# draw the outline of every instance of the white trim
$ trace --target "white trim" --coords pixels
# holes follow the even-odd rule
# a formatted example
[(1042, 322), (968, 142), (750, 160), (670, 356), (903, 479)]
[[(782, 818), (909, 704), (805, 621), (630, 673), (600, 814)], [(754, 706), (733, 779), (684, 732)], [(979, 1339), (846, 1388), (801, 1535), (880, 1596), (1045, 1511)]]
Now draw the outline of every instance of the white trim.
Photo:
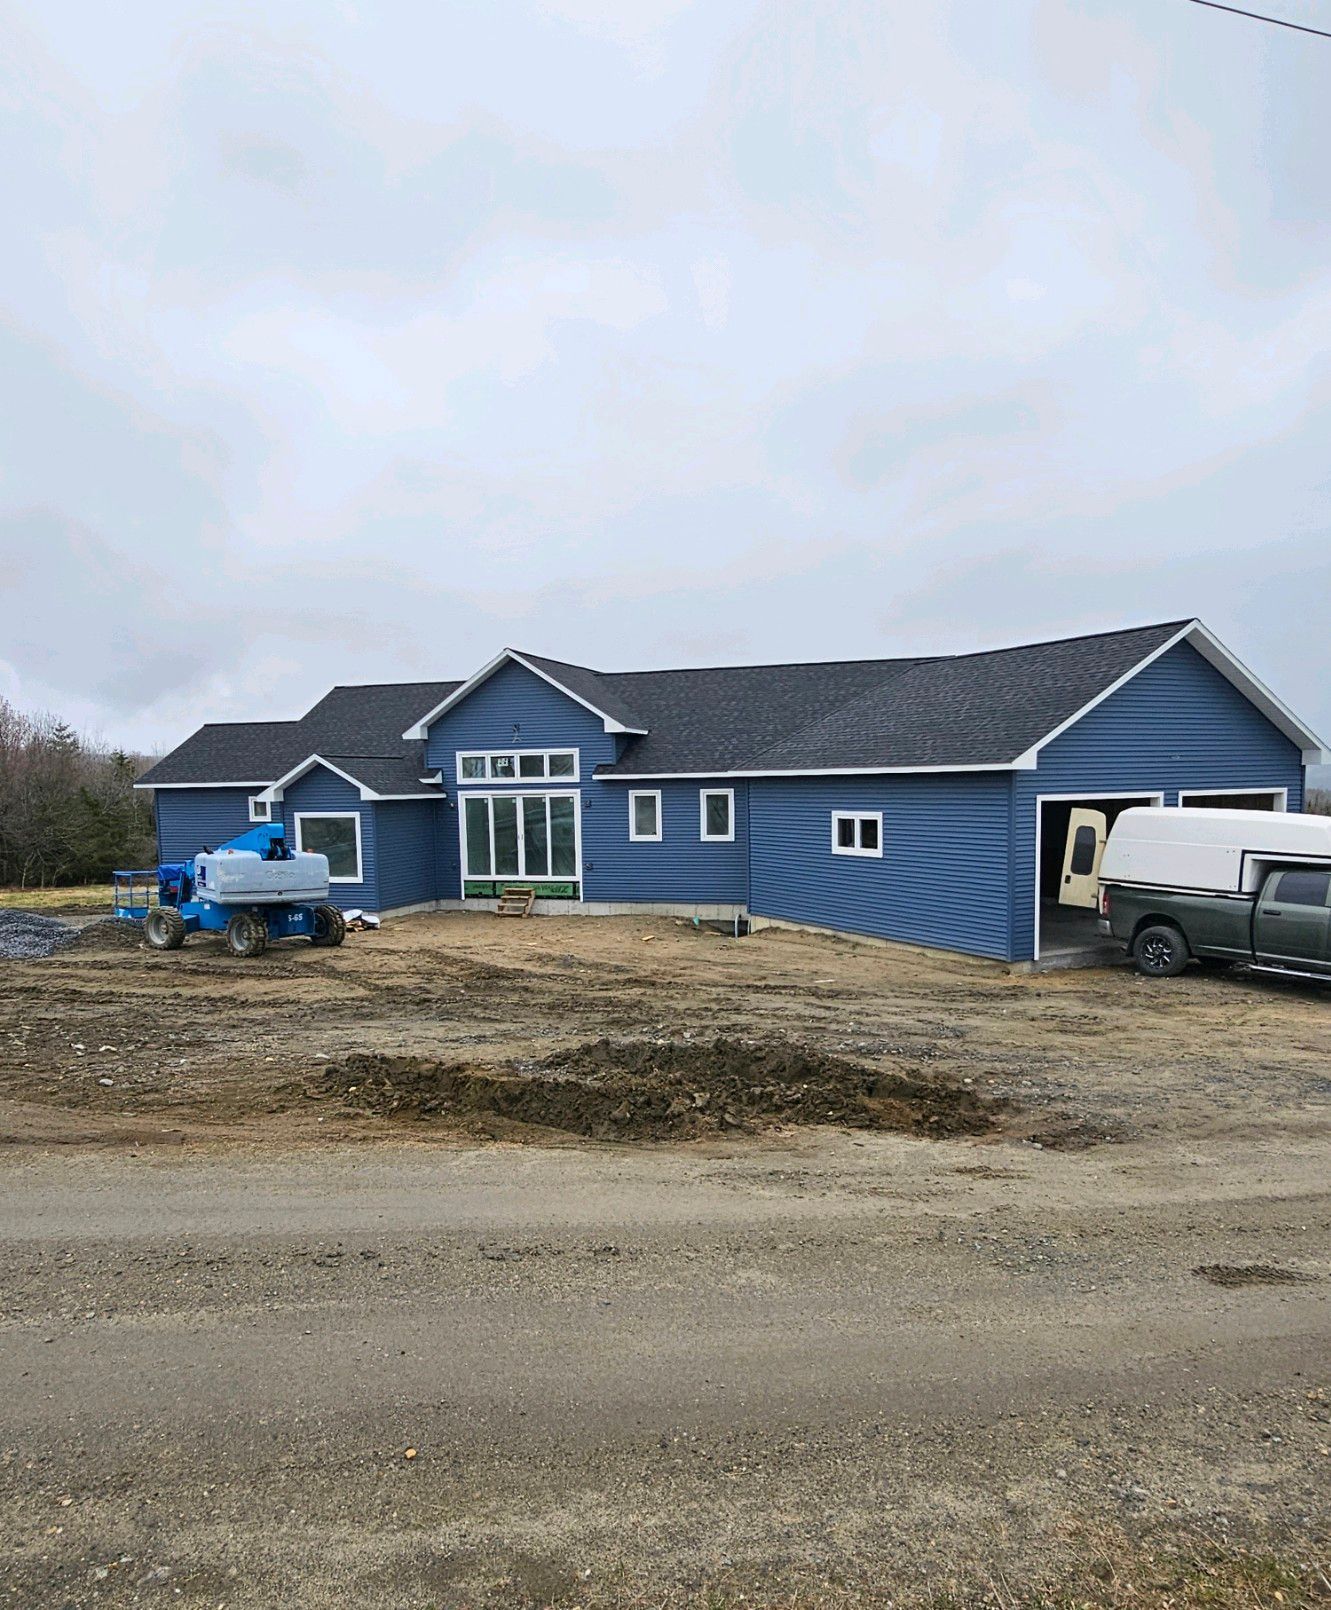
[(1323, 764), (1331, 760), (1331, 753), (1326, 744), (1268, 689), (1198, 620), (1194, 619), (1027, 750), (1013, 764), (1018, 769), (1028, 769), (1038, 763), (1039, 752), (1163, 655), (1185, 640), (1198, 652), (1292, 742), (1300, 746), (1304, 765)]
[(275, 800), (283, 799), (285, 789), (317, 766), (323, 766), (357, 789), (359, 798), (363, 801), (371, 801), (384, 797), (318, 753), (314, 753), (271, 784), (265, 792), (265, 797)]
[(1269, 795), (1277, 802), (1274, 810), (1278, 813), (1288, 813), (1288, 789), (1284, 787), (1257, 786), (1259, 787), (1218, 789), (1200, 788), (1182, 789), (1178, 791), (1177, 807), (1184, 807), (1186, 800), (1191, 797), (1203, 797), (1214, 799), (1249, 797), (1256, 795)]
[(1139, 800), (1163, 807), (1165, 792), (1161, 790), (1141, 789), (1137, 790), (1038, 794), (1034, 796), (1035, 814), (1034, 906), (1033, 913), (1033, 962), (1040, 961), (1040, 909), (1041, 905), (1040, 886), (1042, 842), (1042, 807), (1045, 802), (1082, 802), (1089, 806), (1100, 800), (1117, 799)]
[(295, 812), (293, 816), (293, 824), (297, 849), (303, 849), (301, 825), (305, 819), (351, 819), (355, 826), (357, 873), (354, 877), (330, 874), (329, 882), (343, 884), (364, 883), (364, 870), (360, 812), (353, 810)]
[(412, 726), (402, 736), (407, 740), (428, 738), (428, 727), (448, 710), (468, 696), (507, 662), (517, 663), (583, 707), (601, 718), (606, 732), (644, 735), (647, 729), (626, 726), (562, 684), (555, 678), (530, 662), (514, 649), (506, 648)]
[[(699, 791), (700, 829), (700, 842), (711, 843), (735, 842), (735, 790), (731, 788), (704, 788)], [(712, 796), (725, 795), (728, 799), (728, 820), (729, 830), (725, 835), (711, 834), (707, 831), (707, 800)]]
[[(628, 818), (629, 838), (631, 842), (663, 842), (663, 811), (662, 790), (628, 790)], [(640, 798), (650, 798), (655, 800), (656, 832), (651, 834), (641, 834), (636, 829), (636, 801)]]
[[(465, 900), (465, 882), (470, 881), (500, 882), (507, 880), (552, 883), (577, 883), (581, 895), (583, 877), (581, 827), (581, 792), (546, 787), (527, 791), (508, 789), (469, 790), (467, 794), (459, 797), (457, 812), (459, 827), (459, 898)], [(534, 798), (569, 798), (574, 804), (575, 847), (576, 869), (573, 874), (528, 874), (522, 870), (516, 873), (472, 873), (468, 868), (465, 801), (484, 799), (492, 801), (497, 798), (524, 800)], [(519, 868), (525, 864), (525, 843), (520, 824), (517, 839)], [(493, 860), (493, 805), (490, 811), (491, 854)]]
[[(271, 798), (266, 798), (262, 795), (253, 795), (248, 800), (248, 813), (250, 822), (258, 824), (271, 824), (273, 820), (272, 810), (273, 802)], [(266, 814), (260, 815), (256, 813), (256, 807), (262, 807)]]
[[(557, 746), (546, 748), (524, 748), (491, 746), (484, 750), (455, 751), (455, 778), (459, 787), (471, 788), (488, 784), (545, 786), (553, 782), (560, 787), (580, 783), (580, 749), (576, 746)], [(520, 762), (523, 757), (540, 756), (545, 760), (546, 772), (541, 776), (528, 776), (498, 777), (489, 775), (491, 760), (496, 756), (512, 757), (520, 774)], [(552, 755), (571, 755), (574, 763), (572, 774), (555, 776), (549, 773), (549, 762)], [(487, 775), (477, 778), (463, 777), (463, 760), (478, 760), (485, 761)]]
[(714, 768), (695, 772), (669, 772), (636, 774), (612, 772), (596, 773), (596, 780), (606, 782), (709, 779), (718, 777), (738, 779), (797, 776), (863, 776), (972, 773), (977, 772), (1010, 772), (1014, 770), (1034, 770), (1034, 762), (1027, 764), (1005, 762), (964, 765), (836, 767), (827, 768), (725, 769)]
[[(883, 855), (883, 813), (879, 811), (833, 810), (831, 814), (831, 850), (834, 855), (849, 857), (882, 859)], [(862, 830), (859, 824), (866, 820), (873, 820), (877, 826), (877, 847), (871, 849), (861, 848)], [(852, 848), (838, 844), (838, 824), (843, 821), (855, 822), (855, 844)]]

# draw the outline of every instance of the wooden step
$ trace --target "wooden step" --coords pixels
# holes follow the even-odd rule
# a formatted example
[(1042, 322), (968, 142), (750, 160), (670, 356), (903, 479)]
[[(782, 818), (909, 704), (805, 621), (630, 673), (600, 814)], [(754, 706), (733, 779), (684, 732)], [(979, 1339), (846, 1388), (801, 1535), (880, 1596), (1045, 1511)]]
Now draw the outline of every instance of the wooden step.
[(535, 899), (535, 892), (534, 888), (518, 887), (506, 887), (501, 891), (497, 908), (497, 915), (504, 916), (526, 917), (531, 914)]

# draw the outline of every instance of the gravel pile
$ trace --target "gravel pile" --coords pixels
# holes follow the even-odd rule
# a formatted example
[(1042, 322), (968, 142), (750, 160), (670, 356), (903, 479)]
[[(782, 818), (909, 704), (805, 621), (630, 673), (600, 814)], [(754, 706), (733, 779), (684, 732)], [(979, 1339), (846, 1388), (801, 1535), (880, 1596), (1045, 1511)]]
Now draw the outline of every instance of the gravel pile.
[(49, 956), (78, 938), (79, 930), (57, 919), (19, 910), (0, 909), (0, 959), (31, 959)]

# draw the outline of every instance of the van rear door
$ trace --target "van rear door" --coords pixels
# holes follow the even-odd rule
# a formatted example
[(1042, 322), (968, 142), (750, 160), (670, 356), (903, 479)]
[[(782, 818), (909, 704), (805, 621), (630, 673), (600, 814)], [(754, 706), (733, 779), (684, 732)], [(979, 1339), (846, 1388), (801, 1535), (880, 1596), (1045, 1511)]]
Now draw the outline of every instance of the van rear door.
[(1095, 909), (1098, 905), (1098, 876), (1107, 836), (1107, 818), (1103, 812), (1082, 808), (1073, 808), (1070, 813), (1059, 894), (1059, 904)]
[(1307, 867), (1274, 871), (1268, 876), (1257, 904), (1254, 920), (1254, 949), (1258, 959), (1302, 970), (1331, 973), (1331, 869)]

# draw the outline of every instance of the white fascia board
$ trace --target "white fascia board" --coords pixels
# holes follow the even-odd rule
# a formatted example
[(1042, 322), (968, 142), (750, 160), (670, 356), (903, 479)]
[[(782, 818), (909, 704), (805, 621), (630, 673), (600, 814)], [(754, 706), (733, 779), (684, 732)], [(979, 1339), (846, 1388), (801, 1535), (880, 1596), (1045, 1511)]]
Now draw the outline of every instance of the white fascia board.
[(246, 781), (153, 783), (143, 782), (135, 782), (132, 788), (148, 791), (161, 791), (171, 789), (199, 789), (244, 788), (264, 789), (270, 786), (272, 780), (250, 780)]
[(410, 727), (403, 735), (404, 740), (425, 740), (428, 736), (428, 729), (441, 715), (464, 699), (506, 663), (510, 662), (518, 664), (586, 709), (601, 718), (606, 732), (643, 735), (646, 729), (631, 728), (619, 722), (559, 682), (554, 677), (532, 664), (516, 651), (506, 648), (458, 688), (452, 694)]
[(1224, 675), (1276, 726), (1293, 742), (1300, 746), (1304, 765), (1331, 764), (1331, 747), (1305, 724), (1198, 620), (1188, 636), (1192, 646), (1211, 664)]
[(316, 766), (323, 766), (356, 788), (361, 801), (371, 801), (383, 797), (351, 775), (316, 752), (269, 786), (260, 797), (274, 801), (284, 798), (284, 790)]
[(1198, 620), (1194, 619), (1041, 739), (1016, 760), (1018, 769), (1034, 769), (1041, 750), (1082, 719), (1153, 663), (1180, 643), (1186, 641), (1293, 742), (1299, 745), (1305, 765), (1325, 763), (1328, 758), (1327, 746), (1268, 689)]
[(616, 773), (595, 773), (595, 780), (609, 783), (666, 780), (702, 780), (730, 778), (871, 776), (894, 775), (957, 774), (1035, 769), (1033, 762), (1029, 765), (1020, 760), (1012, 762), (958, 765), (916, 766), (884, 766), (829, 768), (804, 768), (712, 770), (693, 772), (669, 772), (636, 774)]

